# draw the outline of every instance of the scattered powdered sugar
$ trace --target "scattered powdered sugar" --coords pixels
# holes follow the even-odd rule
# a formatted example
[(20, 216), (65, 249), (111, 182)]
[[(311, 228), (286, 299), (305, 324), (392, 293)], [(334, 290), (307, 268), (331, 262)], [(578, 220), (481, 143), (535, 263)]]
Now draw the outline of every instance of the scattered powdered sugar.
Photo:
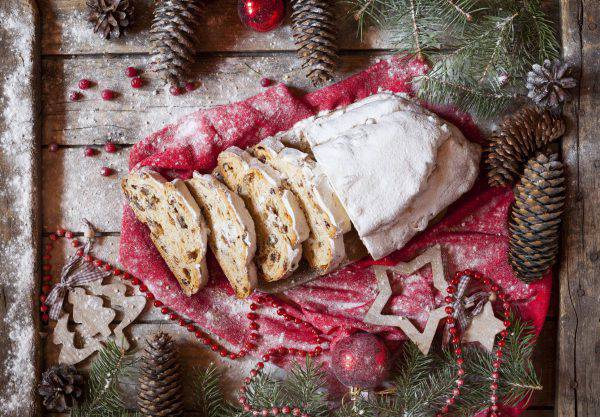
[(4, 175), (0, 182), (0, 201), (5, 211), (1, 220), (0, 233), (11, 233), (1, 237), (0, 258), (3, 273), (0, 277), (0, 285), (6, 296), (6, 310), (3, 314), (3, 328), (1, 338), (8, 338), (8, 349), (0, 373), (5, 384), (0, 391), (0, 401), (4, 415), (29, 415), (34, 405), (31, 400), (35, 382), (35, 325), (33, 319), (35, 268), (37, 258), (32, 224), (35, 220), (33, 198), (36, 193), (33, 165), (34, 149), (33, 131), (34, 104), (32, 100), (31, 84), (33, 69), (33, 48), (35, 26), (31, 13), (26, 13), (13, 2), (9, 2), (8, 7), (0, 7), (0, 20), (2, 24), (0, 31), (0, 43), (11, 68), (4, 73), (5, 78), (0, 81), (0, 107), (2, 114), (0, 135), (1, 165), (10, 166), (10, 176)]

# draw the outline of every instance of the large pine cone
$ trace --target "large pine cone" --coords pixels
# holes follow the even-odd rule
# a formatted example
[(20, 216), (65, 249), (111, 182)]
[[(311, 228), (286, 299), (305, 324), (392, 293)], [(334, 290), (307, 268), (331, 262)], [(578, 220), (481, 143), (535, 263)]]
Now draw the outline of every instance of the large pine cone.
[(130, 5), (129, 0), (88, 0), (87, 4), (89, 12), (88, 20), (94, 24), (94, 33), (98, 33), (105, 39), (120, 37), (124, 29), (130, 26), (133, 22), (133, 16), (134, 8)]
[(536, 104), (552, 108), (556, 107), (560, 104), (570, 99), (570, 95), (567, 90), (576, 86), (576, 80), (570, 76), (570, 66), (567, 64), (557, 59), (553, 61), (545, 60), (542, 65), (534, 64), (531, 71), (527, 74), (527, 81), (528, 97), (532, 99)]
[(337, 65), (338, 51), (336, 42), (337, 32), (334, 14), (334, 2), (327, 0), (293, 0), (292, 22), (295, 42), (297, 47), (297, 54), (303, 61), (303, 66), (307, 71), (307, 76), (315, 86), (329, 81)]
[(202, 9), (202, 2), (195, 0), (157, 0), (155, 8), (153, 21), (150, 31), (150, 39), (152, 46), (152, 55), (151, 69), (155, 72), (159, 73), (165, 82), (177, 87), (182, 83), (188, 80), (191, 72), (191, 67), (195, 61), (196, 49), (196, 41), (195, 31), (199, 24), (199, 20)]
[(540, 279), (547, 270), (555, 263), (559, 248), (559, 238), (561, 218), (563, 211), (565, 195), (563, 169), (563, 165), (558, 159), (558, 154), (553, 154), (548, 157), (543, 154), (539, 154), (527, 162), (521, 181), (515, 189), (515, 201), (511, 209), (509, 221), (509, 262), (518, 278), (527, 283)]
[(486, 150), (486, 163), (488, 170), (488, 181), (490, 186), (503, 186), (515, 182), (521, 175), (525, 163), (538, 152), (544, 152), (548, 146), (564, 134), (565, 130), (565, 123), (561, 116), (553, 116), (550, 112), (531, 107), (524, 107), (511, 116), (505, 119), (498, 131), (494, 133)]
[(42, 401), (45, 408), (50, 411), (64, 412), (73, 407), (81, 397), (83, 393), (83, 377), (79, 374), (74, 366), (60, 365), (56, 365), (44, 372), (37, 392), (42, 396)]
[(142, 415), (149, 417), (175, 417), (183, 415), (184, 408), (182, 397), (182, 386), (180, 368), (177, 349), (171, 337), (162, 331), (149, 338), (141, 364), (140, 370), (138, 404)]

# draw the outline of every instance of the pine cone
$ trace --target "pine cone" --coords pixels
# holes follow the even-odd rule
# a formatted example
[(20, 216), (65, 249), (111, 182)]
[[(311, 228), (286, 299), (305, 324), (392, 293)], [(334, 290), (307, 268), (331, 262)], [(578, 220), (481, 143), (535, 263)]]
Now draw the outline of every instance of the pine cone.
[(576, 80), (570, 76), (570, 69), (569, 65), (557, 59), (552, 61), (546, 59), (542, 65), (534, 64), (532, 71), (528, 72), (527, 81), (528, 97), (532, 99), (536, 104), (547, 107), (553, 108), (570, 99), (570, 95), (567, 90), (576, 86)]
[(157, 0), (155, 9), (153, 21), (150, 31), (151, 35), (150, 39), (152, 46), (152, 60), (151, 67), (153, 71), (159, 73), (165, 82), (175, 87), (179, 87), (181, 83), (186, 81), (190, 74), (192, 65), (195, 61), (196, 49), (196, 42), (195, 31), (199, 24), (202, 2), (195, 0)]
[(337, 65), (337, 46), (336, 42), (337, 32), (332, 2), (325, 0), (293, 0), (292, 20), (295, 43), (297, 47), (297, 55), (304, 61), (302, 67), (307, 69), (307, 76), (315, 86), (330, 80)]
[(538, 152), (543, 151), (553, 142), (563, 135), (565, 130), (565, 124), (562, 117), (553, 115), (549, 112), (530, 107), (524, 107), (511, 116), (504, 120), (499, 130), (493, 134), (486, 151), (486, 163), (488, 170), (488, 181), (490, 186), (503, 186), (516, 181), (523, 171), (523, 164)]
[(528, 161), (521, 181), (515, 189), (515, 201), (511, 208), (509, 224), (509, 262), (518, 278), (527, 283), (540, 279), (547, 270), (555, 263), (559, 248), (559, 236), (561, 219), (564, 205), (564, 186), (563, 165), (558, 159), (558, 154), (553, 154), (549, 157), (540, 153)]
[(105, 39), (120, 37), (124, 29), (130, 26), (133, 22), (133, 17), (134, 7), (129, 5), (129, 0), (88, 0), (87, 4), (89, 12), (88, 20), (94, 24), (94, 33), (98, 33)]
[(46, 409), (50, 411), (65, 412), (74, 406), (83, 394), (83, 377), (79, 374), (74, 366), (60, 365), (56, 365), (44, 372), (37, 392), (42, 396), (42, 402)]
[(175, 344), (170, 336), (162, 331), (149, 338), (140, 367), (140, 389), (138, 397), (138, 403), (142, 415), (149, 417), (175, 417), (183, 415), (182, 384), (177, 350)]

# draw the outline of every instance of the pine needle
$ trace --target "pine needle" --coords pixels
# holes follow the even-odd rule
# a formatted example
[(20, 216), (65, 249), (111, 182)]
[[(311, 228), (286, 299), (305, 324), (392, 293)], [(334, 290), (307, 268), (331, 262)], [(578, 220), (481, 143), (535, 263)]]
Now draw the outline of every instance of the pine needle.
[(96, 358), (92, 363), (87, 383), (86, 398), (84, 403), (74, 408), (71, 413), (71, 417), (119, 417), (137, 415), (125, 409), (119, 391), (119, 383), (126, 377), (130, 375), (131, 368), (135, 361), (132, 357), (132, 355), (116, 345), (114, 341), (109, 341), (99, 352)]
[(559, 47), (555, 30), (543, 11), (539, 0), (345, 0), (358, 24), (358, 30), (361, 37), (366, 24), (374, 24), (393, 33), (392, 39), (397, 51), (412, 53), (429, 62), (434, 70), (419, 79), (419, 97), (437, 104), (449, 104), (482, 117), (491, 116), (504, 109), (518, 96), (524, 96), (526, 73), (533, 63), (558, 57)]
[(196, 403), (203, 417), (223, 417), (232, 412), (226, 402), (221, 387), (221, 374), (212, 362), (206, 369), (195, 368), (194, 389)]

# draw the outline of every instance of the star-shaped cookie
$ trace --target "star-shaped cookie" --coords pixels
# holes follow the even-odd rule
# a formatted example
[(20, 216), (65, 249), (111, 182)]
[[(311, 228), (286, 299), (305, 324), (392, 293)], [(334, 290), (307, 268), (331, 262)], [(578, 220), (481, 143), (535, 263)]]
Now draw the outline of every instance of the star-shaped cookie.
[(491, 301), (487, 301), (481, 313), (473, 318), (463, 335), (463, 342), (479, 342), (486, 349), (492, 353), (496, 335), (505, 329), (503, 321), (495, 317)]

